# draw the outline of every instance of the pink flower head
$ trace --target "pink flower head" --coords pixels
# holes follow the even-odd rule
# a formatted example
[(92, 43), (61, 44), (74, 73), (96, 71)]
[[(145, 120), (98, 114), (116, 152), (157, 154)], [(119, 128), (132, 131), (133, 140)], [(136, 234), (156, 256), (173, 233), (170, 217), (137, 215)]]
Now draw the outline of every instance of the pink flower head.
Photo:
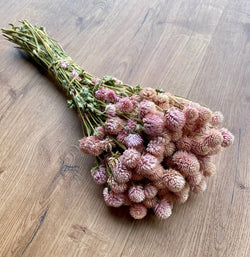
[(103, 101), (106, 99), (107, 89), (103, 88), (104, 87), (99, 88), (95, 93), (95, 97), (100, 100)]
[(223, 137), (220, 131), (214, 128), (212, 130), (211, 128), (208, 134), (204, 136), (204, 143), (208, 145), (210, 147), (215, 147), (219, 145), (221, 145), (222, 141), (223, 141)]
[(77, 77), (78, 75), (77, 71), (75, 70), (74, 70), (70, 73), (70, 77), (73, 78)]
[(157, 158), (150, 154), (144, 154), (146, 155), (142, 156), (138, 164), (137, 169), (139, 173), (144, 174), (150, 174), (152, 173), (154, 169), (156, 169), (159, 163), (159, 160), (158, 162)]
[(211, 125), (216, 126), (220, 125), (223, 121), (224, 119), (224, 117), (222, 113), (218, 111), (216, 113), (215, 111), (212, 115), (211, 122), (210, 121)]
[(183, 137), (179, 139), (176, 143), (177, 148), (180, 150), (181, 150), (185, 151), (190, 152), (192, 148), (192, 141), (189, 137), (185, 136), (183, 136)]
[(166, 186), (169, 190), (173, 192), (177, 192), (183, 189), (185, 185), (185, 180), (183, 176), (177, 171), (172, 169), (167, 169), (163, 175), (163, 180)]
[(166, 110), (169, 108), (169, 99), (167, 95), (168, 94), (164, 94), (160, 93), (161, 94), (157, 94), (154, 98), (154, 101), (156, 105), (158, 105), (161, 109)]
[(207, 162), (205, 166), (201, 171), (205, 177), (209, 177), (215, 174), (216, 170), (216, 168), (215, 164), (211, 162)]
[(215, 155), (219, 153), (220, 151), (221, 153), (222, 147), (221, 145), (218, 145), (214, 147), (210, 149), (210, 150), (207, 155)]
[(128, 194), (129, 198), (132, 202), (139, 203), (143, 201), (144, 201), (145, 197), (144, 191), (142, 186), (134, 186), (129, 189)]
[(92, 83), (93, 81), (94, 86), (95, 85), (98, 83), (99, 79), (97, 78), (93, 78)]
[(164, 155), (167, 157), (168, 156), (170, 156), (175, 152), (176, 148), (175, 144), (172, 142), (170, 142), (166, 144), (165, 147)]
[(118, 193), (122, 193), (128, 189), (128, 185), (123, 183), (119, 183), (113, 178), (115, 177), (109, 177), (107, 181), (108, 184), (113, 192)]
[(151, 100), (151, 101), (155, 98), (156, 94), (157, 94), (155, 89), (151, 88), (147, 87), (149, 88), (143, 88), (140, 92), (141, 99), (142, 98), (147, 100)]
[(123, 164), (127, 167), (133, 169), (136, 167), (141, 157), (141, 155), (137, 150), (133, 148), (128, 148), (130, 149), (125, 150), (120, 158), (121, 159), (121, 163)]
[(147, 214), (147, 208), (142, 204), (132, 204), (130, 207), (129, 212), (131, 216), (135, 219), (143, 219)]
[(208, 145), (204, 144), (204, 140), (203, 139), (199, 137), (196, 137), (192, 139), (192, 152), (197, 155), (201, 155), (203, 156), (207, 155), (210, 150), (210, 147)]
[(196, 119), (197, 124), (203, 125), (211, 121), (212, 115), (212, 113), (210, 109), (206, 108), (207, 107), (200, 106), (198, 109), (198, 113), (199, 115), (197, 121)]
[(122, 98), (119, 102), (116, 103), (116, 109), (121, 112), (127, 114), (125, 113), (130, 113), (133, 109), (134, 107), (132, 101), (128, 98), (130, 97), (124, 97), (126, 98)]
[(96, 129), (97, 133), (98, 133), (97, 138), (101, 140), (104, 138), (105, 134), (104, 128), (102, 126), (98, 126)]
[(164, 127), (164, 118), (163, 120), (160, 116), (152, 114), (147, 114), (143, 119), (143, 130), (146, 134), (154, 136), (157, 135), (161, 135), (163, 133)]
[(142, 101), (141, 101), (138, 108), (138, 113), (139, 111), (140, 117), (144, 118), (142, 117), (144, 117), (148, 114), (154, 114), (156, 112), (156, 108), (154, 103), (151, 101), (144, 100)]
[(85, 153), (90, 154), (96, 156), (100, 155), (103, 151), (104, 150), (102, 146), (101, 141), (94, 136), (88, 136), (90, 137), (85, 137), (80, 140), (80, 149)]
[(69, 64), (69, 62), (65, 61), (61, 61), (60, 64), (61, 68), (65, 70), (66, 70)]
[(116, 108), (114, 104), (107, 104), (106, 107), (106, 112), (109, 117), (115, 117), (117, 115), (116, 110)]
[(134, 107), (138, 105), (141, 100), (141, 97), (138, 95), (132, 95), (130, 98), (130, 99), (132, 102), (134, 106)]
[(146, 208), (154, 208), (156, 206), (157, 202), (157, 198), (155, 197), (151, 198), (147, 198), (143, 201), (143, 205), (144, 204)]
[(179, 131), (173, 131), (171, 134), (171, 139), (174, 143), (175, 142), (182, 138), (183, 134), (182, 130), (177, 130)]
[(154, 208), (155, 215), (161, 219), (167, 219), (172, 213), (172, 209), (170, 204), (164, 199), (162, 199)]
[(165, 118), (166, 116), (166, 127), (171, 130), (173, 131), (177, 131), (182, 129), (184, 127), (186, 119), (185, 118), (184, 114), (176, 108), (175, 107), (171, 107), (166, 113)]
[(178, 169), (179, 170), (186, 175), (190, 175), (198, 171), (199, 171), (200, 167), (199, 161), (198, 160), (194, 154), (183, 151), (177, 151), (173, 156), (173, 162), (177, 165)]
[(154, 169), (149, 172), (145, 173), (144, 175), (153, 182), (161, 179), (163, 175), (164, 171), (164, 169), (162, 165), (158, 164)]
[(158, 189), (154, 186), (151, 184), (147, 184), (145, 187), (144, 192), (145, 198), (149, 199), (153, 198), (157, 195)]
[(116, 102), (116, 99), (117, 97), (114, 91), (109, 89), (108, 89), (106, 93), (106, 98), (104, 99), (108, 102)]
[(188, 176), (187, 177), (188, 182), (190, 186), (194, 186), (199, 184), (201, 181), (203, 176), (202, 175), (199, 171), (197, 172), (196, 172)]
[(114, 207), (118, 208), (119, 207), (123, 205), (124, 201), (124, 194), (120, 193), (116, 193), (112, 191), (109, 192), (108, 188), (106, 186), (103, 191), (103, 194), (104, 200), (107, 206)]
[(167, 188), (166, 187), (166, 186), (163, 180), (161, 179), (157, 180), (156, 179), (153, 183), (153, 185), (159, 190)]
[(125, 130), (129, 132), (130, 133), (134, 132), (136, 130), (138, 123), (136, 120), (131, 119), (129, 120), (128, 121), (126, 127), (125, 125)]
[(234, 136), (228, 129), (224, 128), (223, 127), (220, 131), (223, 137), (223, 141), (221, 145), (223, 147), (227, 147), (231, 145), (232, 143), (233, 145), (234, 140)]
[(101, 166), (96, 169), (97, 170), (93, 169), (91, 170), (91, 174), (95, 182), (95, 183), (99, 184), (103, 184), (106, 183), (108, 178), (107, 179), (106, 172), (106, 168), (103, 166)]
[(115, 147), (115, 143), (111, 138), (107, 137), (105, 139), (101, 141), (102, 146), (105, 151), (108, 152), (113, 151), (111, 150)]
[(132, 172), (127, 168), (119, 161), (118, 161), (117, 165), (115, 165), (114, 169), (112, 171), (114, 179), (119, 183), (123, 183), (123, 184), (128, 182), (131, 178), (132, 176)]
[(191, 123), (195, 121), (198, 118), (199, 114), (197, 109), (193, 107), (188, 106), (184, 108), (183, 111), (184, 114), (186, 119), (187, 123)]
[(140, 148), (143, 144), (143, 140), (141, 136), (137, 133), (135, 134), (130, 134), (124, 139), (127, 147), (130, 148)]
[(204, 192), (207, 188), (207, 184), (205, 180), (206, 179), (202, 179), (200, 183), (197, 185), (191, 187), (191, 191), (195, 193), (197, 193)]
[(113, 118), (108, 118), (105, 123), (105, 131), (110, 134), (113, 135), (117, 135), (123, 128), (124, 122), (121, 118), (117, 117), (111, 117)]
[(146, 149), (147, 153), (148, 153), (156, 157), (157, 159), (162, 160), (164, 155), (165, 147), (163, 143), (156, 138), (156, 139), (150, 140), (148, 144)]
[(175, 200), (179, 203), (185, 203), (187, 201), (189, 197), (190, 187), (188, 183), (186, 183), (184, 187), (181, 191), (175, 193)]

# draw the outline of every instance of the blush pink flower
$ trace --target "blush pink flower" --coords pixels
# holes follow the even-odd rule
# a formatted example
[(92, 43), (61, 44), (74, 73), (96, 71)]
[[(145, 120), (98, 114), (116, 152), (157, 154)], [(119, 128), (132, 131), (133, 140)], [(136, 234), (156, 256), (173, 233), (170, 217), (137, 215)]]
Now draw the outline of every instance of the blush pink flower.
[(143, 88), (140, 92), (140, 97), (147, 100), (151, 100), (152, 101), (155, 97), (157, 93), (156, 93), (155, 89), (151, 88), (147, 87), (149, 88)]
[(126, 144), (125, 139), (128, 135), (128, 132), (124, 129), (122, 129), (118, 134), (116, 139), (120, 142), (125, 145)]
[(175, 152), (176, 148), (175, 144), (173, 142), (169, 142), (169, 143), (165, 145), (165, 149), (164, 154), (166, 157), (170, 156)]
[(131, 216), (135, 219), (143, 219), (147, 214), (147, 208), (142, 204), (132, 204), (129, 209), (129, 212)]
[(114, 167), (112, 171), (114, 179), (119, 183), (123, 183), (122, 184), (126, 183), (130, 180), (132, 176), (132, 172), (121, 163), (121, 161), (118, 161), (116, 165)]
[(159, 160), (158, 162), (157, 158), (150, 154), (144, 154), (146, 155), (142, 156), (138, 164), (137, 169), (139, 173), (143, 175), (146, 174), (150, 174), (152, 173), (154, 169), (156, 169), (159, 163)]
[(179, 203), (185, 203), (187, 201), (189, 197), (190, 187), (188, 183), (186, 183), (184, 187), (181, 191), (175, 193), (175, 200)]
[(99, 184), (103, 184), (106, 183), (108, 178), (107, 179), (106, 172), (106, 168), (103, 166), (98, 167), (95, 171), (95, 169), (91, 169), (91, 174), (95, 183)]
[(165, 173), (163, 175), (163, 180), (166, 186), (169, 190), (173, 192), (177, 192), (183, 189), (185, 185), (185, 180), (183, 176), (178, 171), (171, 169), (165, 170)]
[(156, 105), (158, 105), (161, 109), (166, 110), (170, 107), (169, 103), (169, 99), (167, 95), (165, 94), (159, 93), (161, 94), (157, 94), (154, 98), (154, 101)]
[(100, 141), (101, 140), (104, 138), (105, 134), (104, 128), (101, 126), (100, 126), (96, 128), (97, 133), (98, 133), (97, 137)]
[(193, 107), (188, 106), (184, 108), (183, 111), (184, 114), (187, 122), (190, 123), (194, 122), (197, 118), (198, 118), (199, 114), (197, 109)]
[(122, 163), (123, 164), (127, 167), (133, 169), (136, 167), (141, 157), (141, 155), (137, 150), (133, 148), (128, 148), (130, 149), (125, 150), (120, 158)]
[(100, 140), (98, 139), (94, 136), (88, 136), (90, 137), (85, 137), (80, 140), (80, 149), (85, 153), (90, 154), (96, 156), (100, 155), (103, 151), (104, 150)]
[(78, 75), (77, 71), (75, 70), (74, 70), (70, 73), (70, 77), (73, 78), (77, 77)]
[(109, 117), (115, 117), (117, 115), (116, 110), (116, 108), (114, 104), (108, 104), (106, 107), (106, 112)]
[(126, 114), (131, 112), (132, 111), (134, 107), (132, 102), (129, 97), (124, 97), (126, 98), (123, 98), (116, 103), (116, 109), (121, 112)]
[(204, 144), (204, 140), (203, 139), (199, 137), (196, 137), (192, 139), (192, 151), (194, 154), (203, 156), (207, 155), (210, 150), (210, 147), (208, 145)]
[(221, 145), (223, 147), (227, 147), (231, 145), (232, 143), (233, 145), (234, 140), (234, 136), (228, 129), (224, 128), (223, 127), (220, 131), (223, 137), (223, 141)]
[(183, 151), (190, 152), (192, 148), (192, 141), (189, 137), (185, 136), (183, 136), (183, 137), (179, 139), (176, 143), (176, 145), (178, 149)]
[(102, 147), (106, 152), (108, 152), (113, 151), (111, 150), (115, 147), (115, 143), (111, 138), (107, 137), (101, 141)]
[(134, 132), (136, 130), (138, 123), (136, 120), (131, 119), (129, 120), (128, 121), (126, 127), (125, 125), (125, 130), (130, 133)]
[(110, 134), (112, 135), (116, 135), (122, 130), (124, 125), (124, 121), (121, 118), (117, 117), (111, 117), (113, 118), (108, 118), (105, 123), (105, 131)]
[(166, 119), (165, 124), (167, 128), (173, 131), (177, 131), (182, 129), (184, 127), (186, 119), (185, 118), (184, 114), (176, 108), (175, 107), (171, 107), (166, 113), (165, 118), (166, 116)]
[(201, 106), (199, 107), (198, 108), (198, 113), (199, 115), (196, 121), (196, 123), (200, 125), (204, 125), (209, 122), (210, 122), (212, 117), (212, 113), (210, 109), (209, 109), (205, 107)]
[(164, 199), (162, 200), (157, 204), (156, 205), (154, 208), (155, 215), (161, 219), (167, 219), (172, 213), (172, 209), (169, 203)]
[(207, 155), (211, 155), (209, 156), (214, 155), (215, 155), (222, 151), (222, 146), (220, 145), (218, 145), (212, 148), (210, 148), (210, 150)]
[(191, 187), (191, 191), (195, 193), (199, 193), (204, 192), (207, 188), (207, 184), (204, 178), (203, 178), (199, 184)]
[(147, 184), (144, 189), (144, 192), (145, 198), (149, 199), (153, 198), (157, 195), (158, 189), (154, 186), (151, 184)]
[(138, 111), (140, 115), (141, 118), (145, 117), (148, 114), (154, 114), (156, 111), (155, 104), (151, 101), (150, 101), (145, 100), (141, 101), (138, 107)]
[(108, 89), (105, 96), (105, 100), (108, 102), (116, 102), (117, 97), (114, 91), (109, 89)]
[(217, 145), (221, 145), (222, 141), (223, 141), (223, 137), (220, 131), (216, 129), (213, 128), (208, 131), (210, 132), (205, 135), (204, 136), (204, 143), (210, 147), (216, 147)]
[(153, 185), (159, 190), (167, 188), (166, 187), (166, 186), (163, 180), (161, 179), (157, 180), (156, 179), (153, 183)]
[(99, 79), (97, 78), (93, 78), (92, 83), (93, 81), (94, 86), (95, 85), (98, 83)]
[(103, 193), (104, 200), (107, 206), (114, 207), (118, 208), (119, 207), (123, 205), (124, 201), (124, 194), (120, 193), (116, 193), (112, 191), (109, 192), (108, 188), (106, 188), (108, 187), (104, 188)]
[(107, 89), (106, 89), (102, 87), (98, 89), (95, 93), (95, 97), (100, 100), (102, 101), (106, 100)]
[(161, 162), (163, 159), (165, 148), (164, 144), (159, 140), (157, 139), (159, 138), (155, 138), (155, 139), (149, 141), (149, 142), (146, 149), (147, 153), (148, 153), (154, 156)]
[(118, 193), (122, 193), (128, 189), (128, 185), (124, 183), (119, 183), (114, 179), (115, 178), (111, 176), (111, 177), (108, 178), (107, 182), (113, 192)]
[(183, 134), (182, 130), (177, 130), (179, 131), (173, 131), (171, 134), (171, 139), (174, 143), (175, 142), (182, 138)]
[(61, 68), (65, 70), (66, 70), (69, 64), (69, 62), (63, 61), (61, 61), (60, 64)]
[(199, 171), (200, 167), (199, 161), (198, 160), (194, 154), (183, 151), (177, 151), (173, 156), (173, 161), (177, 166), (179, 171), (180, 170), (183, 174), (188, 175), (190, 175), (198, 171)]
[(218, 112), (214, 112), (212, 115), (211, 122), (210, 122), (212, 126), (218, 126), (223, 122), (224, 118), (223, 114), (222, 113), (217, 111)]
[(140, 148), (143, 144), (143, 140), (141, 136), (137, 133), (135, 134), (129, 134), (124, 140), (126, 144), (127, 147), (130, 148)]
[(139, 203), (143, 201), (144, 201), (145, 197), (144, 191), (142, 186), (134, 186), (129, 189), (128, 194), (129, 198), (132, 202)]
[(205, 177), (209, 177), (215, 174), (216, 170), (216, 168), (215, 164), (211, 162), (207, 162), (205, 166), (201, 171)]
[(143, 201), (143, 205), (144, 204), (146, 208), (154, 208), (156, 206), (157, 202), (157, 198), (155, 197), (149, 199), (147, 198)]
[(163, 133), (164, 127), (164, 118), (163, 120), (160, 116), (153, 114), (147, 114), (143, 119), (143, 131), (147, 134), (153, 136), (157, 135), (161, 135)]
[(190, 186), (194, 186), (199, 184), (201, 181), (203, 177), (201, 173), (202, 172), (196, 172), (188, 176), (187, 177), (188, 182)]

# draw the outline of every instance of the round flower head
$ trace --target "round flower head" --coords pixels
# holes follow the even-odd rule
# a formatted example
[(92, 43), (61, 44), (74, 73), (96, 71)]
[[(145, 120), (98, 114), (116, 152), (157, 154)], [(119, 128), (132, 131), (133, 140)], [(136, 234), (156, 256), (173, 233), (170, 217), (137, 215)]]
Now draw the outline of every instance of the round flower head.
[(131, 102), (130, 98), (126, 97), (124, 98), (123, 98), (116, 103), (116, 109), (121, 112), (127, 114), (125, 113), (130, 113), (133, 109), (134, 107), (132, 101)]
[(150, 154), (144, 154), (146, 155), (142, 156), (138, 164), (137, 169), (139, 173), (144, 174), (150, 174), (152, 173), (155, 168), (156, 170), (156, 168), (159, 163), (157, 159), (157, 158)]
[(200, 167), (199, 161), (198, 160), (194, 154), (185, 152), (186, 151), (177, 151), (173, 156), (173, 162), (177, 165), (178, 169), (179, 170), (186, 175), (190, 175), (198, 171), (199, 171)]
[(156, 94), (157, 94), (155, 89), (151, 88), (147, 87), (149, 88), (143, 88), (140, 92), (141, 99), (142, 98), (147, 100), (151, 100), (151, 101), (155, 98)]
[(104, 200), (107, 206), (113, 207), (117, 207), (115, 208), (122, 206), (124, 202), (124, 194), (120, 193), (116, 193), (112, 191), (109, 192), (108, 188), (106, 188), (108, 187), (104, 188), (103, 193)]
[(124, 140), (126, 144), (127, 147), (130, 148), (140, 148), (143, 144), (143, 140), (141, 136), (137, 133), (135, 134), (129, 134)]
[(183, 189), (185, 185), (185, 180), (183, 176), (177, 171), (172, 169), (169, 169), (168, 171), (167, 169), (163, 175), (163, 180), (166, 186), (169, 190), (173, 192), (177, 192)]
[(104, 128), (102, 126), (98, 126), (96, 129), (98, 135), (97, 136), (98, 139), (102, 140), (104, 138), (105, 134)]
[(106, 107), (106, 114), (110, 117), (115, 117), (117, 115), (116, 110), (116, 108), (114, 104), (107, 104)]
[(166, 188), (166, 186), (163, 180), (161, 179), (157, 180), (156, 179), (153, 183), (154, 186), (159, 190)]
[(212, 115), (212, 114), (211, 110), (205, 107), (201, 106), (199, 107), (198, 108), (198, 113), (199, 115), (196, 121), (197, 124), (203, 125), (211, 121)]
[(228, 130), (226, 128), (222, 128), (220, 131), (223, 137), (223, 141), (221, 145), (223, 147), (227, 147), (231, 145), (233, 143), (234, 139), (234, 135)]
[(128, 185), (123, 183), (119, 183), (116, 181), (115, 181), (114, 177), (109, 177), (107, 181), (108, 184), (113, 192), (118, 193), (122, 193), (128, 189)]
[(169, 156), (170, 156), (175, 152), (176, 148), (175, 144), (173, 142), (169, 142), (169, 143), (165, 145), (165, 149), (164, 154), (166, 157)]
[(223, 138), (221, 132), (218, 130), (213, 128), (212, 130), (211, 128), (208, 134), (204, 136), (204, 143), (210, 147), (216, 147), (217, 145), (221, 145), (221, 144), (223, 140)]
[(190, 188), (189, 184), (187, 182), (184, 187), (181, 191), (175, 193), (175, 200), (179, 203), (185, 203), (187, 200), (189, 196)]
[(106, 132), (112, 135), (117, 135), (123, 128), (124, 122), (121, 118), (117, 117), (111, 117), (113, 118), (108, 118), (105, 123), (105, 128)]
[(154, 103), (151, 101), (144, 100), (142, 101), (141, 101), (139, 105), (138, 110), (139, 113), (141, 118), (145, 117), (148, 114), (154, 114), (156, 112), (156, 108)]
[(209, 177), (215, 174), (216, 170), (216, 168), (215, 164), (211, 162), (207, 162), (205, 166), (201, 171), (205, 177)]
[(119, 161), (118, 160), (117, 166), (116, 164), (113, 170), (112, 169), (113, 176), (116, 182), (117, 181), (119, 183), (126, 183), (130, 180), (132, 176), (132, 172), (127, 168)]
[(177, 148), (180, 150), (181, 150), (185, 151), (190, 152), (192, 147), (192, 141), (189, 137), (185, 136), (183, 136), (183, 137), (179, 139), (176, 143)]
[(176, 108), (175, 107), (171, 107), (166, 113), (165, 118), (166, 116), (166, 120), (165, 123), (167, 128), (173, 131), (177, 131), (182, 129), (184, 127), (186, 119), (185, 118), (184, 114)]
[(152, 208), (156, 206), (157, 202), (157, 198), (155, 197), (150, 199), (146, 198), (143, 202), (143, 204), (144, 204), (146, 208)]
[(125, 150), (120, 158), (122, 163), (123, 164), (127, 167), (133, 169), (136, 167), (141, 157), (141, 155), (136, 149), (130, 148), (126, 150)]
[(101, 166), (96, 169), (91, 169), (91, 174), (95, 183), (99, 184), (103, 184), (107, 182), (107, 178), (108, 179), (106, 175), (106, 168), (103, 166)]
[(65, 70), (67, 70), (67, 68), (69, 64), (68, 62), (62, 61), (60, 63), (61, 68)]
[(146, 173), (145, 176), (153, 182), (161, 179), (163, 175), (164, 171), (164, 167), (163, 169), (162, 165), (158, 164), (152, 171)]
[(222, 149), (222, 146), (220, 145), (218, 145), (210, 149), (210, 152), (209, 150), (208, 155), (215, 155), (219, 153)]
[(171, 138), (173, 142), (175, 142), (182, 138), (183, 133), (182, 130), (177, 130), (179, 131), (175, 131), (171, 133)]
[(129, 189), (128, 194), (129, 198), (132, 202), (139, 203), (143, 201), (144, 201), (145, 197), (144, 191), (142, 186), (134, 186)]
[(158, 191), (158, 189), (154, 186), (152, 184), (148, 184), (145, 186), (144, 193), (146, 198), (149, 199), (150, 199), (156, 196)]
[(99, 88), (95, 93), (95, 97), (100, 100), (103, 101), (106, 99), (107, 89), (103, 88), (104, 87)]
[(207, 155), (210, 150), (210, 147), (208, 145), (204, 144), (204, 140), (203, 139), (199, 137), (196, 137), (192, 139), (192, 151), (194, 154), (203, 156)]
[(129, 212), (131, 216), (135, 219), (143, 219), (147, 214), (147, 208), (142, 204), (132, 204), (129, 209)]
[(105, 139), (101, 141), (103, 149), (108, 152), (110, 152), (113, 148), (114, 146), (115, 148), (115, 142), (111, 139), (108, 137), (105, 138)]
[(162, 199), (154, 208), (155, 215), (161, 219), (165, 219), (169, 217), (172, 213), (172, 209), (170, 204), (164, 199)]
[(77, 71), (75, 70), (74, 70), (70, 73), (70, 77), (73, 78), (77, 77), (78, 75)]
[(151, 140), (150, 140), (148, 144), (146, 149), (147, 153), (154, 155), (156, 158), (162, 160), (164, 155), (165, 147), (163, 143), (160, 143), (162, 142), (156, 139), (158, 138)]
[(92, 83), (93, 81), (94, 86), (95, 85), (98, 83), (99, 79), (97, 78), (93, 78)]
[(131, 133), (135, 131), (137, 127), (137, 125), (139, 125), (137, 121), (132, 119), (131, 119), (129, 120), (128, 121), (126, 127), (125, 125), (125, 130), (129, 133)]
[(90, 154), (96, 156), (100, 155), (103, 151), (104, 150), (100, 140), (98, 139), (94, 136), (88, 136), (90, 137), (85, 137), (80, 140), (80, 149), (85, 153)]
[(223, 122), (224, 118), (223, 114), (222, 113), (217, 111), (218, 112), (214, 112), (212, 115), (211, 122), (210, 122), (212, 126), (218, 126)]
[(199, 184), (192, 187), (191, 186), (191, 191), (195, 193), (198, 193), (203, 192), (207, 189), (207, 185), (205, 179), (202, 179), (200, 183)]
[(196, 172), (191, 175), (187, 176), (187, 179), (190, 186), (194, 186), (199, 184), (201, 181), (203, 176), (202, 175), (199, 171), (197, 172)]
[(141, 103), (141, 97), (138, 95), (132, 95), (130, 98), (130, 99), (135, 107), (136, 106), (137, 106), (140, 101)]
[(191, 123), (195, 121), (198, 117), (199, 116), (198, 111), (197, 109), (193, 107), (188, 106), (184, 108), (183, 111), (184, 114), (186, 119), (187, 123)]
[(165, 94), (159, 93), (161, 94), (157, 94), (154, 98), (154, 101), (156, 105), (158, 105), (161, 109), (166, 110), (170, 107), (169, 103), (169, 99), (167, 95)]
[(163, 120), (160, 116), (153, 114), (147, 114), (143, 119), (143, 130), (146, 134), (154, 136), (157, 135), (161, 135), (163, 133), (164, 127), (164, 118)]
[(114, 91), (109, 89), (108, 89), (105, 96), (105, 100), (108, 102), (116, 102), (117, 98), (117, 97)]

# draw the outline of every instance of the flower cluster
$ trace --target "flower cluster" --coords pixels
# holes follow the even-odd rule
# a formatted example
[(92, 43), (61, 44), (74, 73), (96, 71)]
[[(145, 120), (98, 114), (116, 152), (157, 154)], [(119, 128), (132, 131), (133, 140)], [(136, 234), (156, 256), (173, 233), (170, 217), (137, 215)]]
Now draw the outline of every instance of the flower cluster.
[(162, 219), (167, 219), (171, 215), (174, 202), (183, 203), (187, 201), (191, 192), (196, 193), (202, 192), (207, 189), (206, 179), (215, 173), (215, 166), (212, 162), (211, 157), (233, 143), (234, 137), (226, 128), (219, 128), (223, 120), (223, 115), (219, 112), (213, 112), (197, 103), (151, 88), (144, 88), (136, 95), (122, 97), (113, 90), (100, 87), (95, 93), (95, 98), (106, 103), (106, 113), (108, 117), (103, 125), (96, 128), (97, 132), (95, 136), (84, 137), (80, 142), (80, 147), (83, 152), (97, 156), (97, 165), (91, 172), (94, 181), (98, 184), (106, 184), (103, 192), (104, 200), (107, 206), (118, 207), (124, 205), (129, 206), (129, 213), (135, 219), (143, 219), (147, 214), (147, 210), (152, 208), (156, 216)]

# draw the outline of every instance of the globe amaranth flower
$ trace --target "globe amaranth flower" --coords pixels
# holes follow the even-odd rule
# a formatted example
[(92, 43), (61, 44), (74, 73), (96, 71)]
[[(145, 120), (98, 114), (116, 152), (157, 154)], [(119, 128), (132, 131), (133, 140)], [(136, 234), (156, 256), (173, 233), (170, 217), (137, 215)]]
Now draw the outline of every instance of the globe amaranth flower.
[(169, 203), (164, 199), (162, 199), (154, 208), (155, 215), (161, 219), (167, 219), (172, 213), (172, 209)]
[(185, 185), (185, 180), (183, 176), (178, 171), (171, 169), (165, 170), (165, 173), (163, 175), (163, 180), (166, 186), (169, 190), (173, 192), (177, 192), (183, 189)]
[(143, 201), (143, 205), (144, 204), (146, 208), (151, 208), (155, 207), (158, 201), (156, 197), (152, 197), (154, 198), (147, 198)]
[(151, 184), (147, 184), (144, 189), (144, 192), (145, 198), (149, 199), (153, 198), (157, 195), (158, 189), (154, 186)]
[(120, 99), (116, 104), (116, 109), (121, 112), (126, 114), (131, 112), (134, 108), (134, 106), (132, 102), (129, 97), (127, 97)]
[(118, 208), (119, 207), (123, 205), (124, 201), (124, 194), (120, 193), (116, 193), (112, 191), (109, 192), (108, 188), (106, 186), (103, 191), (103, 194), (104, 200), (107, 206), (114, 207)]
[(176, 131), (181, 130), (184, 126), (186, 121), (185, 116), (183, 113), (176, 108), (175, 107), (171, 107), (166, 113), (165, 118), (166, 116), (166, 119), (165, 124), (168, 129), (172, 131)]
[(232, 144), (233, 144), (234, 139), (234, 135), (227, 129), (226, 128), (222, 128), (220, 131), (223, 137), (223, 141), (221, 145), (223, 147), (227, 147), (231, 145)]
[(161, 135), (163, 133), (164, 127), (164, 119), (163, 119), (159, 116), (155, 114), (147, 114), (143, 119), (143, 131), (147, 134), (153, 136), (157, 135)]
[(106, 172), (106, 168), (102, 165), (96, 169), (91, 169), (91, 174), (95, 183), (99, 184), (103, 184), (106, 183), (108, 178), (107, 179)]
[(145, 100), (141, 101), (138, 107), (138, 112), (141, 118), (145, 117), (148, 114), (154, 114), (156, 112), (156, 108), (154, 103), (151, 101), (150, 101)]
[(130, 215), (135, 219), (143, 219), (147, 214), (147, 209), (143, 204), (137, 203), (137, 204), (135, 203), (130, 206), (129, 211)]
[(223, 114), (221, 112), (217, 111), (218, 112), (214, 112), (212, 115), (211, 122), (210, 122), (212, 126), (218, 126), (223, 122), (224, 118)]
[(104, 127), (105, 125), (105, 131), (110, 134), (112, 135), (116, 135), (122, 130), (124, 125), (124, 121), (121, 118), (117, 117), (111, 117), (113, 118), (108, 118), (106, 121)]
[(195, 193), (199, 193), (204, 192), (207, 188), (207, 184), (204, 178), (203, 178), (199, 184), (194, 186), (191, 186), (191, 191)]
[(143, 88), (140, 92), (140, 97), (144, 99), (152, 101), (155, 97), (157, 93), (156, 93), (155, 89), (151, 88), (147, 87), (149, 88)]
[(129, 134), (124, 140), (126, 144), (127, 147), (130, 148), (138, 148), (142, 146), (143, 144), (143, 138), (137, 133), (133, 134)]
[(129, 198), (132, 202), (139, 203), (143, 201), (144, 201), (145, 197), (144, 191), (142, 186), (134, 186), (129, 189), (128, 194)]
[(112, 176), (108, 178), (107, 182), (113, 192), (118, 193), (122, 193), (128, 189), (128, 185), (124, 183), (119, 183), (115, 180), (113, 176)]
[(139, 153), (136, 149), (132, 148), (128, 148), (130, 149), (125, 150), (120, 158), (120, 159), (122, 163), (123, 164), (127, 167), (133, 169), (136, 167), (141, 157), (140, 151)]
[(85, 153), (90, 154), (96, 156), (100, 155), (103, 151), (104, 149), (102, 143), (101, 145), (101, 141), (94, 136), (88, 136), (90, 137), (85, 137), (80, 140), (80, 149)]

